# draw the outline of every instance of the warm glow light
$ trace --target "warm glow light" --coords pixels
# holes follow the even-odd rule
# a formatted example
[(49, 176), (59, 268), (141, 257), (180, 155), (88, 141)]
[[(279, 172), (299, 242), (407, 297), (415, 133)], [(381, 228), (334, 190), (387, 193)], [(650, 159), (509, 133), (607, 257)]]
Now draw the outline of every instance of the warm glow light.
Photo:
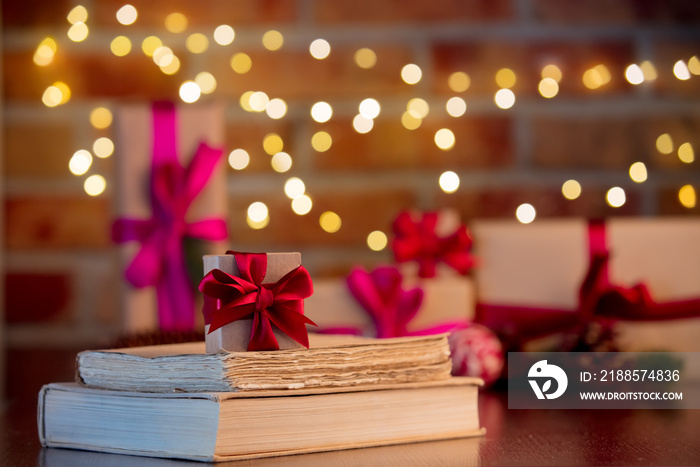
[(460, 178), (455, 172), (451, 171), (446, 171), (440, 175), (439, 180), (439, 185), (442, 191), (446, 193), (453, 193), (457, 191), (459, 187), (460, 183)]
[(253, 110), (251, 106), (250, 105), (250, 99), (251, 97), (254, 93), (254, 91), (245, 91), (241, 96), (239, 100), (239, 102), (241, 106), (244, 110), (249, 112), (253, 112)]
[(282, 34), (278, 31), (274, 30), (270, 30), (265, 33), (262, 38), (262, 42), (264, 47), (268, 50), (273, 51), (279, 50), (283, 46), (284, 42), (284, 38)]
[(152, 56), (154, 63), (160, 67), (165, 67), (171, 64), (174, 59), (174, 56), (173, 52), (170, 48), (165, 46), (162, 46), (155, 49)]
[(68, 102), (71, 96), (71, 92), (69, 87), (65, 83), (61, 82), (56, 82), (47, 88), (44, 93), (42, 97), (42, 102), (48, 107), (54, 107)]
[(240, 74), (244, 74), (251, 70), (252, 65), (252, 61), (250, 57), (246, 54), (241, 52), (233, 55), (230, 60), (230, 65), (234, 72)]
[(87, 37), (89, 33), (88, 27), (85, 23), (81, 22), (77, 22), (70, 27), (67, 33), (69, 39), (74, 42), (79, 42), (84, 41)]
[(562, 193), (565, 198), (571, 200), (577, 199), (580, 195), (582, 191), (581, 185), (578, 181), (571, 179), (563, 183), (562, 188)]
[(111, 125), (113, 118), (112, 114), (110, 110), (104, 107), (97, 107), (92, 110), (89, 116), (89, 120), (92, 126), (97, 129), (103, 129), (107, 128)]
[(282, 139), (278, 134), (274, 133), (268, 133), (263, 139), (263, 148), (266, 153), (272, 156), (280, 152), (284, 149), (284, 143)]
[(420, 127), (422, 123), (422, 119), (418, 116), (416, 112), (410, 110), (406, 110), (402, 115), (401, 120), (402, 124), (406, 129), (410, 130), (414, 130)]
[(520, 223), (524, 224), (528, 224), (534, 221), (536, 217), (536, 210), (531, 204), (527, 203), (522, 203), (516, 210), (516, 218)]
[(642, 71), (645, 81), (650, 82), (655, 81), (658, 76), (656, 69), (652, 62), (646, 60), (641, 63), (640, 67)]
[(80, 22), (84, 23), (87, 21), (88, 15), (87, 9), (83, 5), (78, 5), (71, 10), (67, 16), (68, 23), (74, 24)]
[(313, 205), (311, 198), (307, 195), (303, 194), (303, 195), (297, 197), (293, 199), (291, 205), (294, 212), (298, 215), (304, 215), (308, 214), (311, 210)]
[(362, 100), (359, 106), (359, 114), (365, 118), (371, 120), (377, 117), (381, 111), (381, 107), (377, 100), (370, 98)]
[(370, 249), (374, 251), (380, 251), (386, 248), (388, 244), (388, 239), (387, 235), (383, 232), (376, 229), (367, 236), (367, 244)]
[(692, 185), (685, 185), (679, 190), (678, 195), (679, 200), (681, 204), (685, 207), (690, 209), (695, 208), (697, 200), (697, 195), (696, 191)]
[(332, 107), (326, 102), (321, 101), (314, 104), (312, 107), (310, 112), (312, 117), (316, 122), (323, 123), (328, 121), (331, 119), (333, 112)]
[(82, 175), (86, 173), (89, 169), (92, 164), (93, 160), (92, 155), (86, 150), (82, 149), (75, 152), (69, 161), (69, 171), (75, 175)]
[(57, 52), (57, 44), (55, 40), (51, 37), (47, 37), (41, 41), (36, 50), (33, 57), (33, 61), (36, 65), (41, 66), (46, 66), (52, 63), (56, 52)]
[(688, 142), (687, 142), (680, 145), (678, 149), (678, 156), (681, 161), (685, 163), (690, 163), (694, 162), (694, 151), (692, 145)]
[(368, 48), (361, 48), (356, 51), (354, 55), (354, 60), (357, 66), (364, 69), (371, 69), (376, 65), (377, 59), (376, 53), (372, 50)]
[(515, 72), (508, 68), (503, 68), (498, 70), (495, 76), (495, 80), (497, 84), (500, 88), (508, 89), (513, 87), (516, 83), (517, 79)]
[(630, 178), (637, 183), (641, 183), (646, 181), (648, 177), (647, 168), (643, 162), (635, 162), (630, 166), (629, 171)]
[(448, 86), (453, 92), (460, 93), (465, 92), (469, 88), (471, 84), (471, 80), (469, 75), (464, 72), (458, 71), (450, 74), (448, 78)]
[(322, 213), (319, 219), (319, 224), (323, 230), (329, 233), (334, 233), (338, 231), (341, 227), (342, 222), (340, 216), (334, 212), (330, 211), (325, 211), (327, 212)]
[(209, 46), (209, 42), (208, 37), (201, 33), (193, 33), (187, 37), (185, 44), (188, 51), (194, 54), (200, 54), (206, 52)]
[(148, 36), (142, 41), (141, 46), (143, 53), (148, 56), (152, 57), (157, 49), (163, 46), (161, 39), (155, 36)]
[(97, 196), (101, 194), (105, 191), (106, 187), (106, 180), (100, 175), (92, 175), (87, 177), (84, 183), (84, 189), (87, 194), (91, 196)]
[(285, 116), (287, 112), (287, 105), (284, 100), (278, 98), (274, 98), (276, 99), (271, 99), (266, 107), (266, 112), (270, 118), (275, 119), (279, 119)]
[(197, 84), (193, 81), (186, 81), (180, 86), (179, 93), (180, 97), (183, 101), (187, 103), (191, 103), (195, 102), (200, 98), (201, 94), (201, 90)]
[(689, 72), (693, 74), (694, 75), (700, 75), (700, 59), (696, 56), (692, 56), (688, 61), (687, 65)]
[(269, 98), (267, 94), (261, 91), (256, 91), (258, 92), (254, 92), (250, 95), (249, 104), (251, 109), (256, 112), (261, 112), (265, 111), (269, 102)]
[(180, 68), (180, 61), (177, 56), (173, 55), (171, 61), (167, 65), (161, 66), (160, 67), (161, 72), (162, 72), (167, 75), (172, 75), (178, 72)]
[(322, 39), (316, 39), (311, 43), (309, 47), (309, 51), (312, 56), (317, 59), (325, 59), (330, 53), (331, 49), (330, 45), (326, 40)]
[(434, 139), (435, 143), (440, 149), (447, 150), (451, 149), (455, 143), (455, 137), (453, 132), (448, 129), (444, 128), (439, 130), (435, 134)]
[(614, 187), (609, 189), (606, 195), (606, 201), (610, 206), (615, 208), (620, 207), (625, 204), (626, 200), (626, 195), (624, 190), (620, 187)]
[(630, 84), (636, 85), (641, 84), (645, 80), (643, 71), (639, 65), (633, 64), (627, 67), (625, 71), (625, 77)]
[(176, 12), (174, 12), (167, 15), (165, 19), (165, 27), (169, 32), (174, 33), (182, 33), (187, 29), (188, 25), (188, 21), (184, 14)]
[(549, 65), (544, 66), (541, 72), (541, 78), (544, 79), (548, 78), (552, 79), (558, 83), (562, 80), (562, 73), (560, 69), (557, 65), (551, 64), (547, 64)]
[(255, 222), (262, 222), (268, 217), (269, 213), (267, 206), (262, 202), (257, 201), (250, 204), (247, 210), (247, 217), (251, 220)]
[(448, 114), (453, 117), (459, 117), (465, 114), (467, 109), (467, 105), (465, 101), (460, 97), (452, 97), (447, 101), (446, 105), (446, 109)]
[(611, 75), (607, 67), (603, 64), (599, 64), (594, 67), (589, 69), (584, 72), (582, 79), (585, 86), (589, 89), (597, 89), (609, 83), (611, 79)]
[(318, 152), (324, 152), (330, 149), (332, 145), (332, 138), (330, 134), (324, 131), (319, 131), (312, 136), (311, 143), (312, 147)]
[(556, 80), (552, 78), (544, 78), (539, 82), (538, 89), (541, 95), (546, 98), (551, 98), (557, 95), (559, 90), (559, 86)]
[(113, 54), (118, 57), (125, 56), (130, 53), (132, 46), (131, 41), (125, 36), (116, 36), (112, 41), (110, 45), (110, 49)]
[(374, 124), (374, 120), (366, 118), (359, 114), (354, 117), (353, 122), (353, 127), (355, 131), (361, 134), (365, 134), (372, 130)]
[(299, 177), (293, 177), (288, 179), (285, 183), (284, 187), (284, 191), (287, 197), (291, 199), (294, 199), (304, 194), (305, 192), (305, 184)]
[(219, 25), (215, 30), (213, 36), (216, 43), (222, 46), (228, 45), (232, 43), (235, 37), (235, 31), (231, 26), (227, 25)]
[(115, 147), (113, 142), (110, 138), (106, 137), (99, 137), (93, 144), (93, 151), (96, 156), (100, 158), (106, 158), (112, 155), (114, 151)]
[(138, 15), (135, 7), (129, 4), (126, 4), (119, 9), (116, 14), (117, 21), (124, 25), (129, 25), (133, 24), (136, 20)]
[(422, 70), (418, 65), (414, 64), (407, 64), (402, 68), (401, 73), (402, 80), (408, 84), (412, 85), (417, 83), (421, 80), (422, 76)]
[(207, 72), (201, 72), (196, 75), (194, 82), (198, 85), (200, 89), (203, 94), (209, 94), (213, 92), (216, 88), (217, 84), (215, 77), (211, 73)]
[(429, 112), (429, 104), (424, 99), (418, 98), (412, 98), (407, 104), (406, 110), (413, 112), (414, 117), (422, 119), (426, 118)]
[(668, 133), (664, 133), (657, 138), (656, 143), (656, 147), (658, 151), (662, 154), (666, 154), (667, 155), (672, 153), (674, 149), (674, 145), (671, 137)]
[(243, 170), (249, 165), (250, 159), (248, 152), (242, 149), (236, 149), (231, 151), (228, 158), (228, 162), (231, 167), (235, 170)]
[(275, 172), (284, 173), (290, 170), (292, 166), (292, 158), (288, 153), (284, 152), (279, 152), (271, 158), (271, 166)]
[(691, 78), (690, 72), (687, 65), (683, 60), (680, 60), (675, 63), (673, 68), (673, 72), (676, 78), (680, 80), (687, 80)]
[(509, 109), (514, 105), (515, 101), (515, 94), (509, 89), (501, 89), (497, 91), (494, 97), (494, 100), (497, 106), (502, 109)]

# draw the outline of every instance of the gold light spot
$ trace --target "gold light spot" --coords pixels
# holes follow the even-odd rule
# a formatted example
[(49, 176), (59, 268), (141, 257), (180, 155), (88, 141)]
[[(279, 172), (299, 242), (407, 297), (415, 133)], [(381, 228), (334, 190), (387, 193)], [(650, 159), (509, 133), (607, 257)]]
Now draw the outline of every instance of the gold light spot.
[(123, 57), (130, 53), (132, 45), (130, 40), (124, 36), (116, 36), (112, 41), (110, 45), (110, 49), (113, 54), (118, 57)]
[(633, 64), (627, 67), (625, 71), (625, 77), (627, 81), (631, 84), (636, 85), (640, 84), (645, 81), (644, 73), (642, 69), (639, 65)]
[(258, 222), (254, 221), (249, 218), (247, 218), (247, 223), (250, 228), (258, 230), (267, 227), (269, 224), (270, 220), (269, 216), (263, 219), (263, 220)]
[(680, 60), (675, 63), (673, 68), (673, 72), (676, 78), (684, 81), (690, 79), (691, 75), (687, 65), (683, 60)]
[(136, 8), (132, 5), (126, 4), (119, 9), (116, 14), (117, 21), (123, 25), (129, 25), (133, 24), (136, 20), (138, 15)]
[(215, 77), (210, 73), (205, 71), (197, 74), (194, 80), (200, 89), (203, 94), (211, 94), (216, 89), (217, 83)]
[(426, 118), (429, 112), (429, 105), (424, 99), (418, 98), (412, 98), (407, 104), (407, 110), (413, 112), (415, 116), (421, 119)]
[(247, 215), (247, 222), (249, 226), (254, 229), (261, 229), (266, 227), (269, 223), (269, 211), (267, 207), (264, 203), (260, 202), (255, 202), (248, 206)]
[(422, 78), (422, 70), (418, 65), (414, 64), (407, 64), (402, 68), (401, 73), (402, 80), (406, 83), (412, 85), (417, 84)]
[(186, 46), (187, 50), (194, 54), (200, 54), (206, 52), (209, 46), (209, 40), (204, 34), (200, 33), (193, 33), (187, 37), (186, 42)]
[(160, 70), (165, 74), (168, 75), (172, 75), (178, 72), (180, 68), (180, 61), (177, 56), (172, 55), (172, 61), (171, 59), (170, 63), (164, 66), (160, 66)]
[(620, 207), (625, 204), (626, 200), (626, 195), (624, 190), (620, 187), (614, 187), (610, 188), (606, 194), (606, 201), (610, 206), (615, 208)]
[(143, 53), (148, 56), (152, 57), (157, 49), (163, 46), (161, 39), (155, 36), (148, 36), (142, 41), (141, 46)]
[(357, 66), (364, 69), (371, 69), (376, 65), (377, 59), (376, 53), (372, 50), (368, 48), (361, 48), (356, 51), (354, 55), (354, 60)]
[(69, 170), (75, 175), (82, 175), (86, 173), (89, 169), (92, 164), (93, 160), (92, 155), (86, 150), (82, 149), (75, 152), (69, 161)]
[(243, 170), (249, 165), (250, 159), (248, 152), (242, 149), (236, 149), (231, 151), (228, 158), (228, 162), (231, 167), (235, 170)]
[(182, 33), (187, 29), (188, 25), (188, 21), (185, 15), (177, 12), (173, 12), (166, 16), (165, 21), (165, 27), (169, 32), (174, 33)]
[(562, 80), (562, 73), (558, 66), (553, 64), (549, 64), (544, 66), (541, 72), (541, 78), (544, 79), (548, 78), (552, 79), (558, 83)]
[(502, 109), (509, 109), (514, 105), (515, 101), (515, 94), (509, 89), (501, 89), (497, 91), (494, 97), (494, 100), (497, 106)]
[(42, 102), (48, 107), (54, 107), (58, 106), (61, 102), (62, 98), (62, 94), (60, 90), (55, 85), (47, 87), (42, 96)]
[(374, 124), (374, 120), (366, 118), (359, 114), (354, 117), (353, 122), (353, 127), (355, 131), (361, 134), (365, 134), (372, 130)]
[(317, 122), (322, 123), (329, 121), (331, 119), (333, 112), (332, 107), (326, 102), (321, 101), (314, 104), (311, 109), (311, 115), (313, 119)]
[(700, 59), (696, 56), (692, 56), (687, 63), (688, 71), (694, 75), (700, 75)]
[(265, 111), (269, 102), (269, 98), (266, 93), (261, 91), (257, 91), (250, 94), (249, 104), (251, 108), (254, 112), (261, 112)]
[(416, 112), (410, 110), (406, 110), (402, 115), (401, 120), (402, 124), (406, 129), (410, 130), (414, 130), (420, 127), (422, 123), (422, 119), (418, 116)]
[(310, 44), (309, 49), (310, 54), (315, 58), (319, 60), (324, 59), (328, 57), (331, 51), (331, 46), (326, 40), (322, 39), (316, 39)]
[(685, 207), (690, 209), (695, 208), (697, 200), (697, 196), (696, 191), (692, 185), (686, 185), (679, 189), (678, 196), (679, 200), (681, 204)]
[(467, 105), (465, 101), (460, 97), (452, 97), (447, 101), (446, 105), (446, 109), (448, 114), (453, 117), (458, 117), (463, 116), (467, 109)]
[(599, 64), (594, 67), (589, 69), (584, 72), (583, 77), (583, 83), (587, 88), (592, 90), (597, 89), (609, 83), (611, 79), (611, 75), (608, 69), (605, 65)]
[(290, 170), (293, 162), (291, 157), (288, 153), (284, 152), (279, 152), (271, 158), (271, 166), (275, 172), (284, 173)]
[(84, 189), (87, 194), (91, 196), (97, 196), (101, 194), (105, 191), (106, 187), (106, 180), (100, 175), (91, 175), (85, 180), (84, 185)]
[(53, 88), (54, 87), (59, 90), (61, 97), (58, 105), (67, 103), (71, 97), (71, 91), (67, 84), (63, 82), (59, 81), (53, 84)]
[(680, 145), (678, 149), (678, 156), (681, 161), (685, 163), (690, 163), (694, 162), (694, 151), (692, 145), (688, 142), (687, 142)]
[(471, 80), (469, 75), (464, 72), (458, 71), (450, 74), (448, 78), (448, 86), (452, 91), (456, 93), (460, 93), (464, 92), (469, 88), (471, 84)]
[(230, 45), (234, 40), (235, 36), (235, 31), (231, 26), (227, 25), (219, 25), (215, 30), (213, 36), (216, 43), (222, 46)]
[(284, 117), (287, 112), (287, 105), (284, 100), (279, 98), (271, 99), (266, 107), (266, 112), (270, 118), (275, 119), (280, 119)]
[(162, 46), (155, 49), (152, 56), (154, 63), (160, 67), (165, 67), (171, 64), (174, 58), (174, 54), (170, 47)]
[(580, 195), (582, 191), (581, 185), (578, 181), (571, 179), (573, 180), (567, 180), (562, 186), (562, 193), (565, 198), (571, 200), (577, 199)]
[(340, 229), (342, 224), (341, 219), (339, 215), (332, 211), (327, 211), (322, 213), (319, 219), (319, 224), (323, 230), (329, 233), (335, 233)]
[(96, 107), (90, 112), (89, 120), (92, 126), (97, 129), (103, 129), (107, 128), (111, 125), (113, 118), (112, 114), (110, 110), (104, 107)]
[(376, 99), (370, 98), (362, 100), (359, 106), (359, 114), (365, 118), (372, 120), (380, 115), (381, 107), (379, 103)]
[(658, 151), (662, 154), (666, 154), (667, 155), (672, 153), (674, 149), (674, 145), (671, 137), (668, 133), (664, 133), (657, 138), (656, 143), (656, 147)]
[(541, 95), (546, 98), (551, 98), (557, 95), (559, 90), (559, 86), (556, 80), (552, 78), (543, 78), (539, 84), (538, 89)]
[(311, 199), (308, 195), (304, 194), (293, 199), (291, 204), (292, 206), (292, 210), (298, 215), (306, 215), (311, 211), (313, 204)]
[(304, 194), (305, 192), (305, 184), (300, 178), (296, 177), (291, 177), (285, 182), (284, 189), (286, 196), (291, 199), (294, 199)]
[(239, 100), (239, 102), (241, 106), (244, 110), (249, 112), (253, 112), (253, 110), (251, 106), (250, 105), (250, 99), (251, 97), (254, 93), (254, 91), (247, 91), (242, 94)]
[(266, 153), (272, 156), (282, 151), (284, 147), (284, 144), (282, 139), (278, 134), (274, 133), (268, 133), (263, 139), (263, 148)]
[(36, 65), (41, 66), (46, 66), (52, 63), (54, 58), (57, 51), (57, 44), (55, 40), (51, 37), (47, 37), (41, 41), (36, 50), (33, 57), (33, 61)]
[(498, 70), (495, 76), (495, 80), (497, 84), (500, 88), (508, 89), (513, 87), (516, 83), (517, 79), (515, 72), (508, 68), (503, 68)]
[(88, 36), (89, 32), (88, 28), (86, 24), (82, 22), (77, 22), (70, 27), (67, 33), (67, 35), (71, 41), (76, 42), (81, 42), (85, 40)]
[(99, 137), (93, 144), (93, 151), (96, 156), (100, 158), (106, 158), (112, 155), (114, 151), (115, 147), (113, 142), (110, 138), (106, 137)]
[(652, 62), (647, 60), (642, 62), (640, 66), (644, 77), (644, 80), (648, 82), (652, 82), (656, 80), (658, 76), (656, 69)]
[(250, 71), (252, 65), (252, 61), (250, 57), (246, 54), (241, 52), (242, 53), (237, 53), (232, 56), (230, 61), (230, 65), (234, 72), (240, 74), (244, 74)]
[(81, 5), (77, 5), (71, 10), (67, 16), (68, 23), (74, 24), (80, 22), (84, 23), (87, 21), (88, 15), (87, 9)]
[(278, 31), (274, 30), (270, 30), (265, 33), (262, 38), (262, 42), (264, 47), (268, 50), (273, 51), (279, 50), (283, 46), (284, 42), (284, 38), (282, 34)]
[(180, 87), (179, 92), (180, 97), (183, 101), (187, 103), (191, 103), (195, 102), (200, 98), (201, 94), (201, 90), (198, 85), (194, 81), (188, 80), (183, 83)]
[(454, 147), (455, 141), (455, 137), (453, 132), (446, 128), (444, 128), (437, 131), (434, 137), (435, 144), (442, 150), (448, 150)]
[(516, 210), (516, 218), (520, 223), (524, 224), (528, 224), (534, 221), (536, 217), (536, 212), (535, 207), (528, 203), (522, 203)]
[(630, 166), (629, 171), (630, 178), (637, 183), (641, 183), (646, 181), (648, 177), (647, 168), (643, 162), (635, 162)]
[(367, 244), (370, 249), (374, 251), (380, 251), (386, 248), (388, 244), (388, 239), (387, 235), (383, 232), (376, 229), (367, 236)]
[(439, 185), (442, 191), (446, 193), (453, 193), (457, 191), (459, 187), (460, 183), (460, 178), (455, 172), (451, 171), (445, 171), (440, 175), (439, 180)]
[(312, 147), (318, 152), (326, 152), (331, 148), (332, 144), (332, 138), (330, 134), (324, 131), (319, 131), (312, 136), (311, 143)]

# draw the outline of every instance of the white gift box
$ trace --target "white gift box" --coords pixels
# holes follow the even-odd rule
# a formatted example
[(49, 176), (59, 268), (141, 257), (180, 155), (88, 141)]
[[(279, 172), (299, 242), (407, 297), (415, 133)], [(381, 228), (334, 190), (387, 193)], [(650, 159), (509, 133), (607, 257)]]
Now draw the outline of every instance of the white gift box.
[[(511, 221), (475, 221), (472, 225), (475, 253), (480, 266), (474, 270), (479, 303), (485, 304), (568, 310), (574, 313), (578, 305), (579, 289), (587, 271), (590, 257), (589, 248), (588, 221), (580, 219), (538, 221), (527, 225)], [(688, 218), (612, 218), (605, 221), (605, 237), (610, 256), (608, 274), (612, 284), (629, 287), (639, 283), (645, 283), (655, 303), (700, 299), (700, 220)], [(618, 321), (616, 326), (619, 347), (624, 350), (700, 351), (700, 317), (657, 321)]]

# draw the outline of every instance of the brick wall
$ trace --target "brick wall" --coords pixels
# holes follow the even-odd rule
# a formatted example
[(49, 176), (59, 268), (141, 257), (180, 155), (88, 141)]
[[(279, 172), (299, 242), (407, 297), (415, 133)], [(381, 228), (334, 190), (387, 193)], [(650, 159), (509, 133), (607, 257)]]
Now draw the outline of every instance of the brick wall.
[[(67, 14), (75, 4), (64, 0), (2, 1), (3, 37), (5, 248), (6, 317), (9, 346), (19, 347), (36, 345), (81, 346), (105, 341), (119, 332), (121, 324), (117, 304), (120, 272), (109, 232), (114, 213), (113, 158), (96, 161), (93, 171), (107, 178), (108, 190), (95, 198), (83, 193), (83, 179), (69, 174), (68, 162), (75, 149), (89, 148), (98, 136), (112, 136), (112, 129), (96, 130), (88, 124), (88, 115), (97, 105), (113, 108), (128, 100), (176, 99), (180, 83), (206, 69), (217, 77), (217, 91), (199, 101), (221, 100), (226, 103), (227, 150), (245, 148), (251, 156), (250, 166), (241, 172), (227, 166), (231, 245), (240, 250), (299, 250), (313, 275), (341, 274), (358, 261), (368, 265), (389, 260), (388, 251), (372, 252), (365, 246), (368, 233), (376, 229), (388, 232), (391, 220), (402, 208), (457, 208), (465, 221), (485, 217), (512, 217), (520, 203), (532, 203), (540, 218), (567, 216), (698, 216), (700, 207), (682, 207), (677, 192), (687, 183), (700, 190), (700, 165), (657, 152), (655, 142), (660, 133), (669, 133), (677, 146), (685, 142), (700, 149), (700, 76), (681, 81), (672, 74), (675, 62), (700, 56), (700, 3), (692, 0), (580, 0), (358, 0), (350, 3), (331, 0), (209, 0), (205, 2), (133, 0), (140, 17), (131, 27), (117, 24), (114, 14), (124, 3), (111, 0), (86, 0), (90, 36), (78, 44), (67, 39)], [(151, 33), (160, 36), (180, 56), (182, 67), (176, 75), (164, 75), (140, 50), (140, 41)], [(238, 104), (242, 92), (258, 89), (288, 102), (288, 115), (279, 121), (247, 112)], [(302, 178), (315, 205), (307, 216), (294, 215), (281, 187), (290, 175)], [(278, 133), (295, 163), (285, 175), (274, 172), (262, 147), (263, 136)], [(515, 105), (506, 111), (494, 105), (495, 73), (503, 67), (516, 72)], [(375, 97), (383, 107), (369, 134), (359, 134), (351, 128), (360, 100)], [(432, 110), (417, 130), (406, 130), (399, 121), (409, 98), (424, 98)], [(556, 63), (563, 75), (557, 96), (546, 100), (537, 91), (543, 66)], [(646, 60), (653, 62), (659, 78), (635, 87), (624, 79), (626, 66)], [(72, 87), (71, 101), (52, 109), (40, 101), (47, 86), (60, 79)], [(38, 43), (49, 34), (57, 39), (59, 51), (52, 65), (40, 68), (31, 61)], [(266, 229), (252, 230), (246, 223), (246, 209), (253, 200), (267, 203), (271, 220)], [(601, 63), (610, 71), (610, 82), (594, 91), (583, 86), (583, 72)], [(190, 24), (185, 34), (165, 32), (163, 18), (174, 10), (185, 14)], [(210, 37), (208, 52), (195, 55), (184, 50), (185, 38), (195, 31)], [(335, 113), (328, 123), (315, 123), (309, 116), (310, 106), (319, 100), (332, 104)], [(112, 38), (122, 34), (132, 38), (135, 47), (126, 57), (116, 57), (108, 50)], [(319, 215), (328, 209), (340, 215), (343, 227), (332, 235), (319, 228)], [(252, 70), (244, 75), (233, 73), (228, 61), (235, 52), (245, 52), (252, 58)], [(438, 177), (448, 169), (460, 175), (461, 187), (450, 195), (439, 190)], [(233, 43), (223, 47), (210, 40), (213, 29), (227, 23), (237, 31)], [(353, 64), (353, 53), (364, 46), (376, 52), (377, 65), (367, 70)], [(316, 60), (307, 52), (310, 41), (324, 37), (333, 47), (328, 59)], [(274, 28), (286, 38), (282, 49), (270, 52), (261, 46), (261, 35)], [(458, 94), (447, 87), (448, 76), (456, 70), (470, 74), (471, 86)], [(445, 112), (445, 101), (456, 94), (467, 102), (467, 114), (454, 119)], [(627, 192), (627, 203), (617, 209), (607, 205), (604, 196), (611, 186), (622, 186)], [(432, 140), (436, 130), (449, 127), (457, 140), (451, 150), (440, 150)], [(310, 145), (311, 134), (326, 130), (335, 142), (327, 152), (316, 152)], [(409, 86), (400, 79), (401, 68), (410, 62), (421, 66), (423, 79)], [(636, 161), (645, 162), (650, 178), (640, 185), (629, 179), (628, 168)], [(560, 187), (567, 179), (578, 179), (584, 191), (578, 199), (566, 200)], [(44, 306), (27, 308), (27, 300)]]

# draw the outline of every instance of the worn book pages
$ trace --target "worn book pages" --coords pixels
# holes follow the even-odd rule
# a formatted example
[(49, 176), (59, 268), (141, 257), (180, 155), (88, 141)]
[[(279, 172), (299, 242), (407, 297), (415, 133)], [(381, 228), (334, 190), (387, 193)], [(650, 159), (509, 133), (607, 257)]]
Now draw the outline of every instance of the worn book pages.
[(268, 390), (297, 390), (305, 388), (341, 387), (446, 380), (451, 374), (450, 352), (446, 334), (438, 335), (381, 339), (347, 336), (310, 334), (310, 348), (255, 352), (220, 352), (213, 354), (204, 353), (204, 342), (81, 352), (77, 358), (77, 381), (91, 387), (117, 390), (155, 392), (214, 392)]

